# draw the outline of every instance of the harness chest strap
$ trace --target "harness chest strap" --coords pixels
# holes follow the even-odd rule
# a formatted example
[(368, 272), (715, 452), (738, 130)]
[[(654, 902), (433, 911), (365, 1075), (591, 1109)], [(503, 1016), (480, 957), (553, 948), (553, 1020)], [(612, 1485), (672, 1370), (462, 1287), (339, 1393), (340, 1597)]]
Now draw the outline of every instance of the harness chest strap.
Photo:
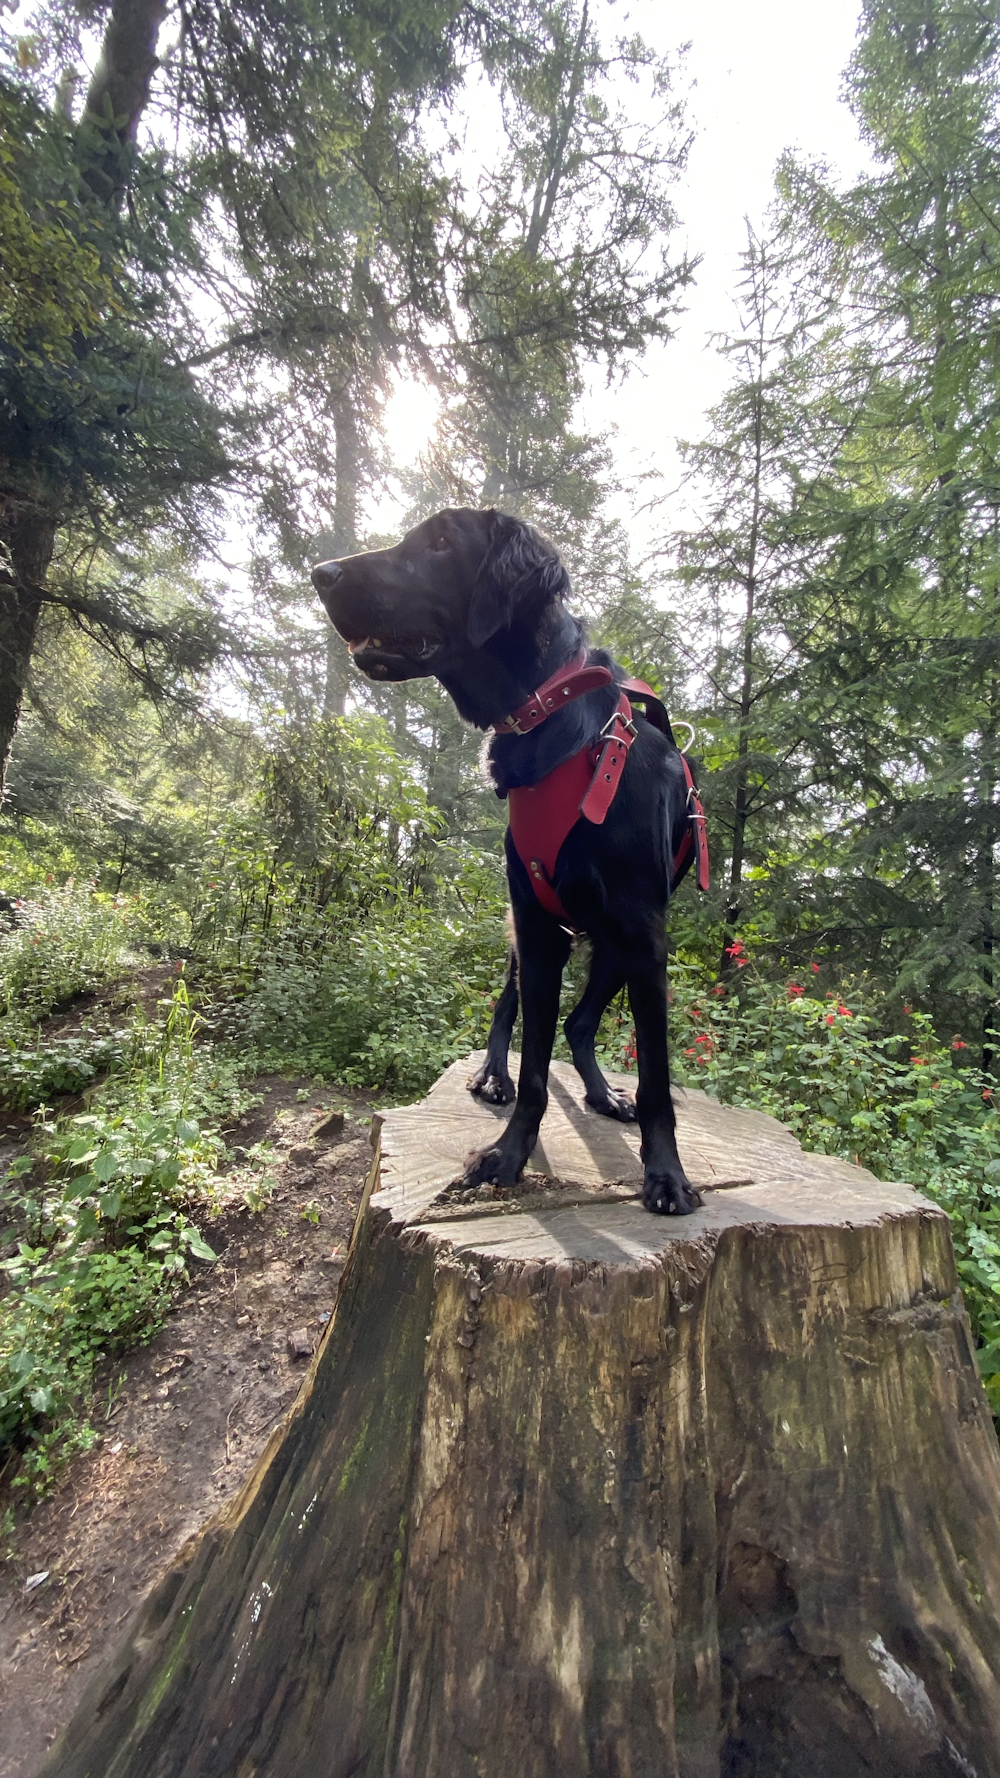
[[(509, 793), (510, 831), (514, 847), (528, 871), (536, 896), (546, 909), (562, 921), (569, 919), (552, 885), (556, 859), (566, 836), (581, 817), (601, 826), (619, 787), (627, 755), (636, 733), (626, 688), (646, 703), (648, 719), (673, 741), (669, 720), (663, 704), (643, 681), (629, 680), (621, 692), (618, 707), (602, 732), (603, 746), (588, 745), (533, 786), (516, 787)], [(525, 704), (495, 727), (497, 732), (528, 733), (569, 701), (613, 680), (609, 670), (597, 664), (588, 667), (582, 654), (539, 687)], [(673, 862), (671, 892), (684, 873), (694, 850), (699, 888), (708, 889), (708, 855), (704, 815), (687, 758), (681, 755), (688, 792), (688, 825)]]

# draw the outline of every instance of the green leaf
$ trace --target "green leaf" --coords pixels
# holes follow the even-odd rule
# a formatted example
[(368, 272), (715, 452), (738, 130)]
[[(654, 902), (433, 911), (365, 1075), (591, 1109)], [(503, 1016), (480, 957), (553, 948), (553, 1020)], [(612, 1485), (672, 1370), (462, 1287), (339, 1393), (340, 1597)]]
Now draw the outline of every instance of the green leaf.
[(183, 1230), (183, 1238), (191, 1253), (200, 1260), (207, 1262), (215, 1262), (218, 1256), (196, 1228), (192, 1227)]

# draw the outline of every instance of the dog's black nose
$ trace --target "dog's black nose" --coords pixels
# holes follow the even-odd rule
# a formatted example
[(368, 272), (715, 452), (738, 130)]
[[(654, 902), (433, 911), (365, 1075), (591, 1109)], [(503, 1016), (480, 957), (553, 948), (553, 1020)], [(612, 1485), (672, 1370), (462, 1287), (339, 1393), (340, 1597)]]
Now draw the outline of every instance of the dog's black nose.
[(316, 566), (312, 571), (311, 577), (314, 587), (321, 594), (332, 591), (342, 576), (343, 570), (340, 564), (334, 560)]

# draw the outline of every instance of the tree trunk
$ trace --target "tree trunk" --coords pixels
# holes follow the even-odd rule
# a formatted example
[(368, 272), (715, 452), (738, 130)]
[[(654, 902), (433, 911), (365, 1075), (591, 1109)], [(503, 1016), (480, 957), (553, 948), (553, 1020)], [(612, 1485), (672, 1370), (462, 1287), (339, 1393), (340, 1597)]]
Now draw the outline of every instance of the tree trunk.
[(3, 789), (43, 603), (42, 591), (54, 547), (55, 522), (45, 514), (31, 508), (24, 510), (10, 503), (12, 511), (0, 525), (0, 541), (10, 566), (10, 572), (0, 572), (0, 797)]
[(733, 835), (722, 953), (719, 969), (720, 976), (728, 973), (728, 948), (734, 938), (741, 912), (742, 884), (749, 805), (749, 750), (751, 717), (755, 701), (754, 668), (755, 615), (763, 485), (764, 383), (768, 353), (767, 320), (769, 293), (769, 268), (754, 252), (754, 236), (748, 226), (748, 249), (752, 271), (754, 338), (745, 349), (753, 364), (753, 413), (752, 507), (745, 559), (740, 577), (744, 601), (742, 628), (742, 668), (739, 699), (738, 743), (734, 785)]
[[(358, 512), (360, 473), (360, 436), (351, 387), (349, 383), (343, 394), (334, 404), (335, 441), (335, 488), (332, 541), (330, 555), (333, 560), (358, 551)], [(346, 644), (330, 622), (326, 635), (326, 665), (323, 713), (324, 718), (343, 717), (351, 675), (350, 658)]]
[[(125, 194), (124, 154), (134, 139), (157, 63), (156, 42), (167, 11), (167, 0), (114, 0), (103, 38), (101, 55), (88, 92), (77, 144), (83, 179), (95, 202), (117, 210)], [(0, 489), (0, 541), (9, 571), (0, 571), (0, 794), (3, 786), (35, 641), (58, 522), (59, 490), (43, 490), (35, 504), (28, 503), (16, 492)]]
[(114, 0), (103, 38), (101, 54), (85, 102), (84, 125), (97, 132), (97, 147), (83, 130), (80, 144), (85, 165), (84, 178), (96, 199), (117, 209), (123, 200), (125, 188), (123, 152), (135, 139), (140, 118), (149, 98), (152, 78), (157, 66), (156, 45), (168, 8), (167, 0)]
[(971, 1348), (944, 1215), (913, 1192), (834, 1159), (806, 1155), (773, 1119), (717, 1106), (699, 1093), (678, 1095), (680, 1150), (706, 1204), (688, 1219), (650, 1217), (637, 1202), (638, 1135), (585, 1111), (576, 1075), (558, 1065), (533, 1171), (514, 1194), (441, 1200), (465, 1153), (506, 1115), (469, 1100), (457, 1063), (422, 1105), (387, 1113), (333, 1321), (303, 1393), (236, 1505), (190, 1545), (154, 1592), (43, 1768), (44, 1778), (643, 1778), (995, 1778), (1000, 1772), (1000, 1456)]

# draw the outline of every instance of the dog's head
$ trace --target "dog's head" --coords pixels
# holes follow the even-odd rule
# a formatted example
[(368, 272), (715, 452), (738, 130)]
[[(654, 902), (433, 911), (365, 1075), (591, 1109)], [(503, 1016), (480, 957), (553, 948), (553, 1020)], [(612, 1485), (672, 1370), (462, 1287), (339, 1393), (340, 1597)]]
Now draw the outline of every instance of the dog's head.
[(397, 546), (320, 564), (312, 572), (313, 583), (335, 627), (346, 640), (358, 668), (379, 683), (433, 675), (444, 681), (465, 716), (484, 725), (506, 710), (511, 679), (533, 690), (532, 669), (551, 633), (553, 613), (569, 590), (569, 577), (556, 550), (532, 527), (495, 510), (446, 509), (412, 529)]

